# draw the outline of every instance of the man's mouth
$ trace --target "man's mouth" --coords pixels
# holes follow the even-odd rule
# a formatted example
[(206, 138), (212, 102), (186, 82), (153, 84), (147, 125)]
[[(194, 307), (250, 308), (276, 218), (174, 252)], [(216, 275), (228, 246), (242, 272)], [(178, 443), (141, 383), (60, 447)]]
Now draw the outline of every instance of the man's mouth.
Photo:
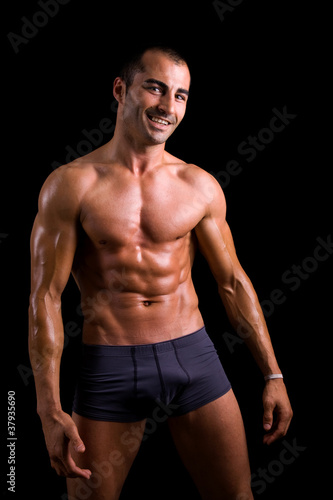
[(163, 118), (158, 117), (154, 115), (148, 114), (147, 113), (148, 118), (152, 121), (159, 124), (167, 126), (171, 124), (171, 122)]

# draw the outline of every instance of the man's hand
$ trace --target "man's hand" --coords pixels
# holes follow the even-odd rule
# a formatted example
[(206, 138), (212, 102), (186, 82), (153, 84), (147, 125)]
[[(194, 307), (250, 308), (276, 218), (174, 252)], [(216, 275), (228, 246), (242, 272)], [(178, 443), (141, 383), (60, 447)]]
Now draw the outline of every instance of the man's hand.
[(285, 386), (281, 379), (274, 379), (266, 382), (265, 388), (263, 394), (263, 404), (264, 408), (263, 425), (265, 431), (268, 431), (263, 438), (263, 442), (268, 445), (272, 443), (279, 438), (285, 436), (289, 427), (293, 414), (292, 410)]
[(77, 466), (71, 455), (70, 449), (71, 447), (77, 452), (82, 454), (85, 450), (85, 446), (79, 435), (76, 425), (70, 416), (61, 410), (56, 413), (48, 416), (41, 417), (46, 444), (51, 461), (51, 465), (56, 471), (58, 475), (68, 477), (80, 477), (89, 479), (91, 475), (91, 471), (87, 469), (82, 469)]

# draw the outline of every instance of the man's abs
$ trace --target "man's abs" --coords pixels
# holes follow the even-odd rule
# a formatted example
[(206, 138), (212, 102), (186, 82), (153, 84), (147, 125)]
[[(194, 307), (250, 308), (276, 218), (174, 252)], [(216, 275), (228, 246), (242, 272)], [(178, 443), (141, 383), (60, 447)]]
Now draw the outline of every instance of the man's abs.
[(187, 293), (184, 298), (182, 291), (165, 296), (144, 297), (139, 294), (121, 292), (112, 294), (105, 290), (101, 290), (92, 298), (82, 300), (82, 312), (84, 316), (83, 343), (90, 344), (121, 345), (144, 344), (159, 342), (176, 338), (189, 334), (203, 327), (203, 321), (198, 308), (196, 295), (190, 298)]
[(198, 300), (191, 277), (191, 269), (193, 258), (193, 251), (190, 233), (183, 238), (167, 245), (159, 245), (141, 246), (130, 243), (119, 252), (113, 252), (111, 248), (97, 249), (92, 247), (91, 242), (87, 241), (78, 253), (73, 273), (81, 292), (81, 309), (84, 319), (83, 342), (89, 344), (103, 344), (118, 345), (151, 343), (174, 339), (200, 329), (204, 324), (198, 308)]

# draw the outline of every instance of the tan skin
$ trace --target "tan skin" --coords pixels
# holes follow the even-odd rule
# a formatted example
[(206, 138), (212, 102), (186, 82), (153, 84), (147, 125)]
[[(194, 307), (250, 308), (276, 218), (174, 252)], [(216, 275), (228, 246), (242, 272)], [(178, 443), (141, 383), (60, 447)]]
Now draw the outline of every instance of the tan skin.
[[(91, 489), (90, 500), (117, 499), (138, 449), (144, 429), (144, 421), (135, 424), (93, 421), (75, 414), (70, 416), (62, 411), (59, 393), (59, 375), (64, 336), (61, 312), (61, 296), (72, 271), (81, 293), (84, 318), (83, 343), (113, 345), (154, 343), (186, 335), (201, 328), (203, 323), (191, 277), (191, 268), (197, 246), (206, 258), (217, 282), (220, 295), (232, 324), (248, 332), (246, 342), (263, 374), (280, 373), (263, 315), (253, 286), (239, 263), (226, 217), (226, 204), (222, 190), (214, 178), (197, 166), (186, 164), (165, 151), (165, 142), (181, 121), (185, 113), (191, 74), (185, 64), (176, 64), (160, 51), (147, 51), (143, 57), (145, 70), (136, 74), (129, 89), (119, 77), (114, 81), (114, 94), (119, 104), (115, 134), (111, 141), (88, 155), (56, 170), (46, 181), (40, 194), (38, 214), (32, 232), (32, 288), (31, 292), (29, 350), (36, 383), (38, 409), (52, 466), (59, 475), (67, 476), (68, 494), (77, 499), (82, 481)], [(171, 432), (184, 463), (191, 473), (203, 499), (252, 499), (245, 433), (237, 402), (232, 390), (219, 399), (183, 416), (168, 419)], [(283, 379), (267, 381), (263, 394), (265, 441), (268, 445), (285, 434), (293, 416)], [(130, 446), (124, 436), (134, 432), (139, 444)], [(101, 474), (98, 465), (108, 463), (113, 472)], [(118, 453), (113, 457), (109, 454), (113, 449)]]

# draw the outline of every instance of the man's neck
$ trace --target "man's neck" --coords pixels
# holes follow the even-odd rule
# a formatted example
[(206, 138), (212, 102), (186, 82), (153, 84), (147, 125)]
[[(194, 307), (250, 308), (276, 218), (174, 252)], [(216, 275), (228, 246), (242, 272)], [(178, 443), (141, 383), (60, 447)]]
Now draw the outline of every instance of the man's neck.
[(115, 134), (111, 141), (105, 145), (106, 151), (105, 151), (108, 155), (110, 160), (112, 160), (122, 164), (128, 168), (133, 174), (140, 175), (147, 171), (152, 169), (163, 162), (165, 151), (165, 143), (154, 145), (137, 144), (131, 140), (130, 144), (124, 137), (120, 137)]

